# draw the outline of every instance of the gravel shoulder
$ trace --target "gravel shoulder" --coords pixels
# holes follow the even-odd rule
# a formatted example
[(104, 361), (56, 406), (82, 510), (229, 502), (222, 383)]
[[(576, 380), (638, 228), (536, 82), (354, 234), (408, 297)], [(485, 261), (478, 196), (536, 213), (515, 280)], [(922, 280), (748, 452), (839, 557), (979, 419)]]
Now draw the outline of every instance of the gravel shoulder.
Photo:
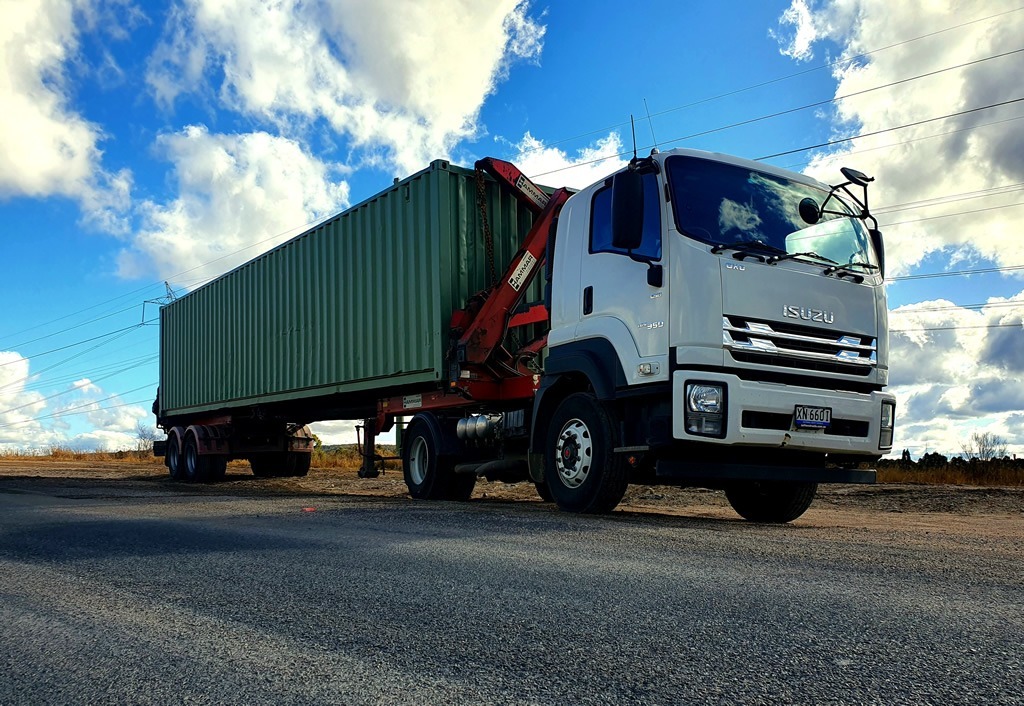
[[(391, 498), (408, 498), (400, 470), (389, 470), (377, 479), (360, 479), (353, 469), (313, 469), (307, 478), (255, 479), (244, 461), (230, 464), (225, 482), (209, 485), (191, 485), (170, 481), (163, 467), (151, 462), (100, 461), (61, 461), (49, 459), (0, 459), (0, 492), (42, 492), (70, 497), (102, 495), (112, 497), (155, 494), (216, 495), (317, 498), (335, 496)], [(813, 506), (793, 526), (876, 531), (928, 535), (968, 535), (1019, 542), (1024, 541), (1024, 488), (895, 484), (872, 485), (822, 485)], [(698, 518), (741, 522), (720, 491), (659, 486), (631, 486), (615, 514)], [(485, 503), (521, 503), (525, 507), (542, 505), (532, 485), (479, 481), (472, 500)]]

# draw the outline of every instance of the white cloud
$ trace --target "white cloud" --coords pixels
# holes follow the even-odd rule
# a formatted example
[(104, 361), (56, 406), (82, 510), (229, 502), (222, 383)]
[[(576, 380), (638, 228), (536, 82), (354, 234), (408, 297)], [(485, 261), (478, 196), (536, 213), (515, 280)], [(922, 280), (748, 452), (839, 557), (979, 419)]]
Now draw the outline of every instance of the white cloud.
[(157, 141), (160, 148), (174, 166), (177, 198), (165, 203), (145, 200), (138, 209), (143, 224), (119, 258), (120, 274), (126, 277), (138, 277), (154, 271), (163, 279), (187, 272), (178, 284), (185, 285), (215, 276), (298, 234), (305, 224), (346, 207), (350, 196), (347, 183), (331, 179), (337, 167), (313, 158), (295, 141), (261, 132), (236, 135), (210, 134), (204, 126), (189, 126), (180, 132), (164, 135)]
[(1024, 347), (1020, 346), (1024, 316), (1024, 292), (1010, 298), (992, 298), (979, 310), (968, 310), (945, 300), (928, 301), (900, 307), (890, 312), (892, 377), (890, 391), (896, 395), (899, 406), (896, 452), (909, 447), (916, 456), (929, 450), (948, 454), (960, 452), (959, 443), (976, 430), (990, 431), (1010, 440), (1012, 450), (1024, 453), (1024, 445), (1011, 424), (1024, 408)]
[(519, 142), (513, 146), (517, 153), (511, 160), (526, 174), (539, 184), (584, 188), (608, 176), (626, 165), (627, 161), (618, 155), (624, 151), (620, 136), (616, 132), (598, 140), (592, 145), (579, 150), (573, 155), (555, 147), (548, 146), (527, 132)]
[[(70, 383), (61, 393), (45, 393), (29, 388), (35, 380), (30, 371), (30, 361), (17, 352), (0, 352), (0, 451), (43, 451), (59, 446), (81, 451), (96, 450), (117, 450), (134, 448), (137, 440), (136, 427), (138, 423), (152, 421), (151, 413), (141, 406), (131, 405), (125, 406), (121, 396), (110, 394), (86, 378)], [(73, 428), (81, 428), (83, 420), (90, 428), (88, 432), (74, 433)]]
[(0, 450), (14, 450), (47, 445), (52, 439), (52, 433), (45, 429), (41, 423), (32, 420), (42, 413), (46, 406), (42, 393), (26, 390), (29, 379), (29, 360), (14, 351), (0, 352)]
[[(1020, 105), (1011, 105), (854, 140), (837, 153), (816, 158), (807, 171), (834, 182), (840, 165), (850, 165), (878, 178), (871, 197), (881, 216), (892, 274), (903, 273), (918, 264), (928, 254), (939, 250), (969, 260), (984, 257), (1004, 266), (1024, 263), (1024, 240), (1018, 237), (1024, 218), (1024, 209), (998, 207), (1019, 202), (1019, 191), (892, 212), (900, 204), (980, 191), (1024, 182), (1024, 133), (1018, 120)], [(829, 0), (809, 9), (803, 0), (794, 0), (781, 22), (796, 28), (798, 40), (784, 47), (787, 54), (805, 56), (815, 41), (829, 40), (838, 44), (845, 58), (890, 45), (895, 45), (834, 69), (838, 97), (1020, 48), (1020, 37), (1024, 35), (1024, 12), (1008, 12), (993, 20), (967, 25), (915, 41), (904, 41), (1016, 7), (1010, 0), (1000, 0), (978, 5), (969, 16), (955, 0), (939, 0), (927, 3), (892, 3), (885, 0)], [(1021, 59), (1015, 54), (839, 101), (834, 115), (836, 136), (875, 132), (1018, 98)], [(980, 209), (990, 209), (968, 215), (951, 215)]]
[(797, 60), (809, 60), (813, 55), (812, 45), (820, 36), (814, 24), (814, 17), (811, 13), (805, 0), (794, 0), (780, 18), (778, 31), (770, 30), (769, 34), (782, 45), (781, 53)]
[(78, 24), (82, 16), (90, 16), (95, 8), (85, 0), (35, 0), (31, 2), (0, 0), (0, 56), (4, 57), (0, 80), (0, 198), (16, 196), (41, 197), (56, 195), (72, 198), (80, 203), (86, 221), (112, 232), (123, 232), (126, 226), (123, 216), (131, 184), (131, 173), (127, 170), (112, 172), (101, 167), (102, 152), (97, 145), (104, 137), (100, 128), (72, 109), (65, 66), (76, 58), (78, 47)]
[(311, 0), (182, 0), (170, 14), (162, 42), (151, 58), (147, 79), (158, 102), (168, 108), (184, 93), (199, 93), (243, 114), (283, 127), (323, 119), (337, 132), (347, 135), (368, 161), (387, 159), (409, 173), (448, 153), (458, 141), (476, 135), (478, 111), (512, 61), (539, 57), (545, 28), (529, 18), (527, 0), (499, 0), (484, 3), (463, 0), (441, 3), (412, 3), (389, 0), (376, 2)]

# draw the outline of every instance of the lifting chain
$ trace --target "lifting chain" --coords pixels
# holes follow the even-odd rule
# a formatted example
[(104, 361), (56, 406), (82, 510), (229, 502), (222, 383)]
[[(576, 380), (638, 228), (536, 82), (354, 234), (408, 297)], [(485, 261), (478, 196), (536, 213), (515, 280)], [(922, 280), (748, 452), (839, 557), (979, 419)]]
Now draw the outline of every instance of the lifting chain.
[(484, 173), (482, 169), (476, 167), (475, 176), (477, 196), (477, 202), (480, 212), (488, 264), (488, 274), (489, 272), (488, 288), (494, 285), (497, 279), (494, 257), (494, 247), (493, 238), (487, 214), (487, 208), (486, 189)]

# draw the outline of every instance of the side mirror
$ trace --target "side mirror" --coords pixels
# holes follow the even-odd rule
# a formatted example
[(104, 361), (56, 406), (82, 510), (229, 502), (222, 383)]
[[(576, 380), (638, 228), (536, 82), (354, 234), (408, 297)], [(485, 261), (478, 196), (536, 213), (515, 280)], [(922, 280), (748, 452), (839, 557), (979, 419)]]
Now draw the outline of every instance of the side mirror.
[(630, 251), (637, 249), (642, 244), (644, 206), (643, 177), (640, 173), (628, 169), (613, 176), (611, 210), (612, 244), (615, 248)]
[(811, 197), (806, 197), (799, 202), (799, 214), (805, 222), (812, 225), (817, 223), (820, 218), (820, 211), (816, 202)]
[(885, 273), (885, 262), (884, 243), (881, 231), (877, 229), (870, 229), (869, 232), (872, 244), (878, 258), (880, 269), (880, 273), (884, 279)]

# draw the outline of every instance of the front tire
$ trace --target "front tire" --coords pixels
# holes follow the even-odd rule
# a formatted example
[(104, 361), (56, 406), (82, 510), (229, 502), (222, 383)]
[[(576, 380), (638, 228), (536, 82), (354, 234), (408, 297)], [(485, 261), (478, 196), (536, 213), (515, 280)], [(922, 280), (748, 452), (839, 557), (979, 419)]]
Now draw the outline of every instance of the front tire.
[(726, 496), (733, 509), (742, 517), (753, 522), (772, 523), (788, 523), (798, 518), (809, 508), (816, 494), (817, 483), (809, 482), (769, 482), (750, 481), (732, 484), (726, 488)]
[(561, 510), (579, 513), (606, 513), (612, 511), (621, 500), (628, 485), (627, 466), (623, 458), (613, 453), (617, 438), (612, 415), (604, 404), (590, 393), (576, 393), (566, 398), (555, 411), (549, 427), (546, 447), (545, 470), (546, 485), (554, 501)]

